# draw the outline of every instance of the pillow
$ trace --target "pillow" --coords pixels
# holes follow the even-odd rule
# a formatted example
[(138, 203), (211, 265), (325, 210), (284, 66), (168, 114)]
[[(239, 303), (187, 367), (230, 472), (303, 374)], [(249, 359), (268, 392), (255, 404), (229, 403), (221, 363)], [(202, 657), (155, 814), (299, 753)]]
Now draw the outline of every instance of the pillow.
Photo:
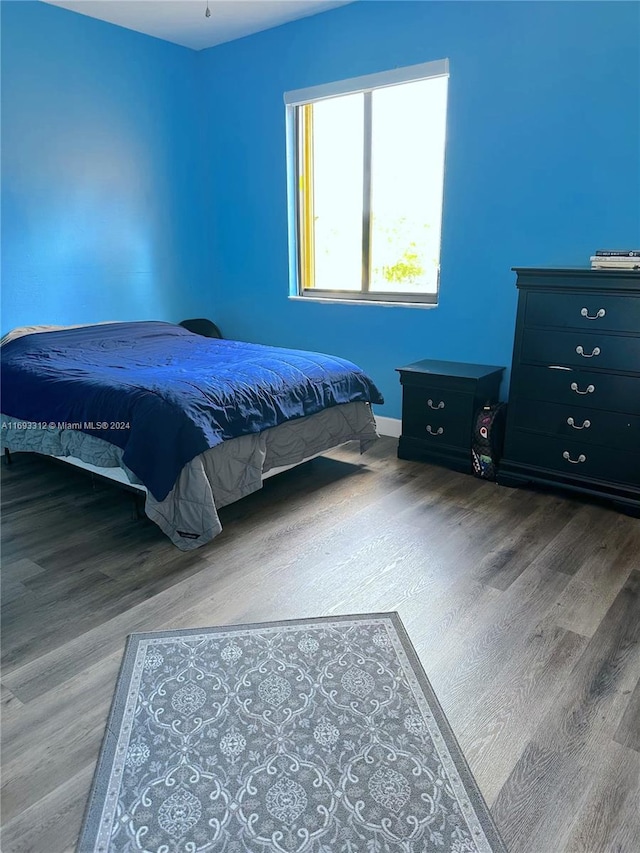
[(0, 340), (0, 347), (5, 344), (13, 340), (26, 335), (59, 330), (75, 328), (79, 328), (84, 326), (110, 324), (121, 321), (103, 321), (99, 323), (87, 323), (71, 325), (37, 325), (17, 327), (4, 335)]

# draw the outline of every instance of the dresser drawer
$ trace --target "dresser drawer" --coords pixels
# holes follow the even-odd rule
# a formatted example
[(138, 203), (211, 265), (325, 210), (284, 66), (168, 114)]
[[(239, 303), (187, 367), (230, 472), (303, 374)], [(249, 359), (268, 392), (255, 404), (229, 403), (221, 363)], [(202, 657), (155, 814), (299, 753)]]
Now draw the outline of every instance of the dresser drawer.
[(546, 331), (534, 329), (526, 329), (523, 334), (522, 361), (528, 363), (535, 362), (554, 365), (567, 365), (589, 370), (594, 369), (611, 370), (640, 373), (640, 337), (566, 331)]
[(564, 474), (570, 477), (582, 477), (640, 487), (640, 453), (626, 451), (619, 448), (609, 448), (578, 441), (513, 430), (508, 438), (505, 452), (510, 460)]
[(517, 399), (512, 404), (512, 424), (515, 429), (545, 434), (571, 440), (640, 452), (640, 415), (630, 415), (581, 407), (570, 406), (524, 399)]
[(588, 408), (640, 415), (640, 377), (632, 377), (568, 369), (554, 369), (547, 367), (522, 365), (514, 369), (511, 387), (511, 399), (528, 399), (546, 401)]
[(441, 444), (470, 447), (474, 398), (472, 394), (466, 394), (441, 388), (413, 387), (405, 385), (403, 391), (402, 434), (409, 437), (423, 439), (436, 445)]
[(541, 326), (582, 329), (589, 331), (602, 331), (638, 332), (640, 328), (640, 296), (601, 294), (597, 292), (569, 293), (531, 292), (526, 295), (525, 326)]

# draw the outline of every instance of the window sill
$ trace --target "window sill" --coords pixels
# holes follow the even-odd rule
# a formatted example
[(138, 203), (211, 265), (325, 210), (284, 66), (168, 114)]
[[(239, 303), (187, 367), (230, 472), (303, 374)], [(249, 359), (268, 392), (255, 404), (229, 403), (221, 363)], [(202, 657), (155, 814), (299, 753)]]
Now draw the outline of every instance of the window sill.
[(293, 295), (289, 295), (288, 299), (293, 301), (304, 302), (323, 303), (349, 305), (381, 306), (399, 308), (436, 309), (439, 305), (436, 303), (397, 301), (389, 301), (352, 299)]

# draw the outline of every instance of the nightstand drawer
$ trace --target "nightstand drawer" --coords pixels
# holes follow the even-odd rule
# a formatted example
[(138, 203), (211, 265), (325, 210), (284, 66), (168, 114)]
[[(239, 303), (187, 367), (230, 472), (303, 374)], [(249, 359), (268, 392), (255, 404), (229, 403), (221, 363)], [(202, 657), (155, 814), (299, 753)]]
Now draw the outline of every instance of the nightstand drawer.
[(403, 390), (402, 435), (439, 444), (470, 447), (474, 396), (441, 388), (416, 388), (405, 385)]
[(627, 372), (640, 372), (640, 337), (566, 331), (549, 331), (526, 329), (523, 335), (522, 358), (523, 362), (573, 366), (583, 369), (613, 370)]
[(626, 451), (618, 448), (611, 448), (589, 444), (583, 441), (575, 441), (513, 430), (508, 438), (505, 450), (510, 460), (564, 474), (571, 477), (581, 477), (610, 482), (624, 483), (636, 487), (640, 486), (640, 453)]
[(640, 415), (640, 376), (634, 377), (566, 369), (554, 369), (546, 367), (523, 365), (515, 368), (512, 380), (512, 399), (533, 399), (589, 408)]
[(514, 400), (512, 416), (514, 429), (532, 432), (625, 450), (640, 452), (640, 416), (523, 399)]
[(599, 293), (595, 291), (582, 293), (556, 293), (532, 292), (527, 294), (525, 321), (526, 327), (537, 326), (583, 329), (590, 332), (603, 331), (636, 332), (640, 329), (640, 297), (631, 295), (627, 296)]

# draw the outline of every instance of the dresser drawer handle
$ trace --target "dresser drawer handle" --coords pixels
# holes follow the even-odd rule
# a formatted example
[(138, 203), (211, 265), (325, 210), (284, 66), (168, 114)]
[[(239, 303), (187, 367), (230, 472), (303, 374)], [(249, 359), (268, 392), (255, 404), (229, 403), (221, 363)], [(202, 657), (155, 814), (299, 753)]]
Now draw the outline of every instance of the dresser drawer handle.
[(590, 315), (587, 308), (585, 307), (581, 309), (581, 316), (591, 320), (595, 320), (601, 318), (602, 318), (606, 315), (606, 311), (604, 308), (600, 308), (595, 315)]
[(444, 431), (443, 427), (438, 427), (436, 431), (433, 431), (431, 425), (427, 425), (426, 427), (426, 431), (431, 435), (441, 435), (445, 432)]
[(432, 399), (428, 399), (427, 403), (428, 407), (435, 410), (444, 409), (445, 405), (444, 401), (441, 401), (436, 404), (438, 405), (434, 405)]
[(577, 426), (572, 416), (567, 419), (567, 424), (573, 428), (579, 430), (586, 429), (590, 428), (591, 424), (590, 420), (587, 419), (586, 418), (581, 426)]
[(595, 387), (593, 384), (589, 384), (586, 389), (587, 390), (581, 391), (579, 388), (577, 383), (573, 382), (570, 386), (571, 390), (579, 394), (584, 395), (595, 392)]
[(578, 464), (586, 462), (586, 457), (584, 454), (580, 454), (577, 459), (571, 459), (569, 451), (564, 451), (562, 455), (564, 459), (568, 461), (572, 464)]
[(599, 355), (601, 352), (600, 348), (596, 346), (590, 354), (584, 352), (583, 346), (579, 345), (576, 348), (576, 353), (586, 358), (591, 358)]

